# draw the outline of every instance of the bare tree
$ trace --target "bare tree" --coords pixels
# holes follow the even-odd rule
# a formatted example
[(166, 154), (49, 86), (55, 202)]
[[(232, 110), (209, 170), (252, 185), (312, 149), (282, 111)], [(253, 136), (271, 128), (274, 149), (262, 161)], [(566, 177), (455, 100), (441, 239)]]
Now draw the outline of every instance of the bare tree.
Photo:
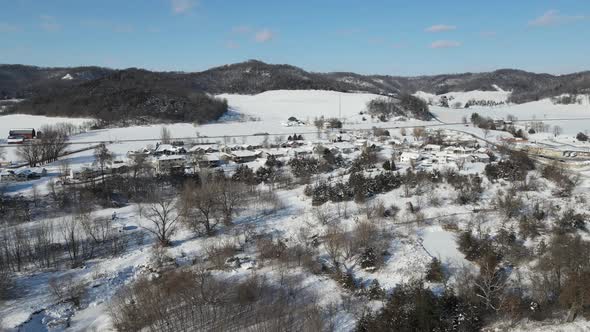
[(485, 127), (481, 130), (483, 130), (484, 138), (484, 139), (488, 139), (487, 138), (490, 132), (490, 129), (487, 127)]
[(474, 281), (475, 291), (476, 289), (475, 295), (482, 301), (486, 308), (495, 310), (499, 310), (499, 305), (502, 301), (502, 296), (506, 286), (506, 277), (502, 269), (497, 268), (497, 261), (494, 259), (484, 258), (480, 263), (480, 274)]
[(555, 137), (556, 137), (562, 134), (562, 128), (560, 126), (556, 125), (553, 128), (553, 133)]
[(323, 130), (325, 122), (325, 120), (323, 116), (319, 117), (321, 118), (316, 118), (314, 121), (314, 125), (316, 128), (318, 132), (317, 133), (319, 139), (321, 136), (321, 131)]
[(162, 127), (161, 128), (160, 135), (160, 139), (162, 144), (170, 144), (172, 139), (171, 133), (169, 128), (164, 126)]
[(138, 177), (150, 174), (152, 170), (152, 166), (149, 161), (146, 154), (140, 153), (135, 154), (131, 157), (130, 168), (132, 173), (132, 177), (135, 181)]
[(66, 160), (61, 160), (59, 163), (59, 177), (62, 184), (66, 183), (70, 174), (70, 165), (68, 161)]
[(279, 149), (281, 145), (281, 144), (284, 140), (284, 136), (280, 135), (279, 136), (275, 136), (275, 145), (277, 149)]
[(346, 239), (343, 233), (339, 228), (335, 227), (330, 227), (324, 237), (324, 247), (329, 256), (330, 257), (335, 268), (339, 268), (340, 264), (340, 261), (342, 257), (346, 242)]
[(424, 127), (414, 127), (413, 130), (413, 136), (418, 140), (424, 137), (426, 132)]
[(38, 207), (40, 198), (40, 194), (37, 185), (33, 184), (31, 188), (31, 196), (33, 201), (33, 205), (36, 207)]
[(236, 212), (236, 209), (240, 207), (244, 203), (245, 199), (244, 193), (246, 189), (244, 184), (238, 183), (234, 183), (227, 181), (221, 181), (217, 187), (218, 191), (217, 195), (221, 209), (223, 212), (223, 221), (226, 226), (231, 224), (233, 216)]
[(157, 237), (157, 238), (161, 246), (169, 246), (171, 243), (170, 239), (176, 230), (176, 225), (179, 218), (174, 202), (171, 200), (160, 197), (156, 202), (151, 204), (145, 208), (144, 216), (151, 223), (149, 227), (142, 227)]
[(100, 169), (103, 186), (105, 186), (105, 171), (110, 164), (111, 166), (114, 158), (114, 154), (110, 151), (108, 149), (105, 144), (101, 144), (95, 148), (94, 153), (94, 157), (95, 159), (94, 164), (97, 165)]
[(36, 167), (42, 161), (43, 155), (43, 147), (41, 143), (42, 142), (34, 141), (32, 142), (27, 142), (18, 146), (16, 153), (17, 157), (25, 161), (32, 167)]
[(66, 251), (67, 251), (73, 267), (80, 263), (81, 259), (81, 246), (82, 248), (80, 233), (79, 221), (75, 218), (70, 218), (68, 219), (63, 219), (61, 223), (61, 229), (62, 237), (64, 241)]
[(212, 235), (220, 220), (224, 218), (222, 208), (219, 199), (217, 184), (211, 182), (207, 182), (198, 187), (191, 183), (185, 185), (181, 195), (180, 208), (182, 219), (194, 232), (199, 234), (204, 232), (207, 235)]
[(456, 160), (456, 164), (459, 171), (464, 170), (466, 162), (466, 159), (464, 158), (459, 158)]
[(68, 139), (68, 130), (66, 127), (58, 125), (46, 125), (40, 128), (41, 134), (39, 139), (42, 147), (42, 155), (41, 162), (52, 162), (57, 160), (65, 151), (69, 144), (67, 143)]

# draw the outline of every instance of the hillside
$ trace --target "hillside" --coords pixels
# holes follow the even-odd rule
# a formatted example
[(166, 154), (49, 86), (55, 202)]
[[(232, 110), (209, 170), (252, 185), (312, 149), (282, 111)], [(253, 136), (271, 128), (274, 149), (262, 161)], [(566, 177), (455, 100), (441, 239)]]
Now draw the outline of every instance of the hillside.
[(202, 72), (189, 74), (190, 77), (200, 89), (213, 93), (230, 93), (255, 94), (272, 90), (322, 90), (345, 91), (352, 91), (356, 90), (368, 92), (377, 92), (372, 89), (364, 89), (357, 84), (338, 81), (333, 79), (330, 75), (308, 72), (300, 68), (288, 65), (278, 65), (268, 64), (254, 60), (213, 68)]
[(50, 91), (45, 91), (34, 97), (16, 105), (12, 110), (14, 112), (41, 115), (77, 117), (95, 117), (108, 123), (117, 122), (124, 124), (136, 124), (149, 123), (155, 120), (182, 122), (196, 122), (200, 123), (218, 119), (221, 115), (227, 111), (227, 105), (225, 101), (216, 99), (198, 90), (187, 76), (170, 73), (157, 73), (135, 69), (129, 69), (116, 72), (101, 78), (84, 82), (77, 85), (56, 87)]
[(114, 72), (112, 69), (97, 67), (50, 68), (21, 65), (0, 65), (0, 99), (17, 99), (30, 98), (39, 94), (51, 92), (57, 89), (74, 86), (86, 82), (104, 77)]
[(398, 95), (420, 91), (438, 95), (451, 92), (472, 91), (493, 91), (497, 87), (510, 92), (510, 102), (523, 103), (568, 93), (590, 93), (590, 71), (558, 76), (506, 69), (483, 73), (470, 73), (412, 77), (404, 77), (381, 75), (364, 75), (343, 72), (327, 73), (309, 72), (295, 66), (269, 64), (251, 59), (245, 62), (213, 68), (205, 71), (192, 73), (170, 72), (154, 72), (136, 69), (117, 70), (95, 67), (57, 68), (45, 68), (17, 65), (0, 65), (0, 99), (23, 98), (28, 100), (13, 107), (14, 112), (60, 116), (96, 116), (105, 120), (147, 122), (154, 119), (201, 122), (217, 119), (225, 108), (223, 103), (209, 99), (204, 93), (217, 94), (229, 93), (240, 94), (254, 94), (275, 90), (326, 90), (346, 92), (361, 92), (385, 95)]

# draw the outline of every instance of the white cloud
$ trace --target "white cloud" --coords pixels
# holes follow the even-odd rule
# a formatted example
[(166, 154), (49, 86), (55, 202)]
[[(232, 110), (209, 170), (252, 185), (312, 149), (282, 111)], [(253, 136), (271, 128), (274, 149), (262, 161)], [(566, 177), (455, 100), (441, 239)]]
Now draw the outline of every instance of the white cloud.
[(542, 15), (538, 17), (533, 20), (529, 21), (529, 26), (541, 27), (552, 26), (562, 24), (569, 23), (585, 19), (586, 17), (583, 15), (564, 15), (560, 14), (558, 10), (549, 10)]
[(430, 48), (436, 49), (447, 48), (454, 48), (459, 47), (463, 44), (461, 42), (449, 40), (440, 40), (433, 42), (430, 46)]
[(0, 22), (0, 33), (15, 32), (20, 30), (20, 28), (19, 26)]
[(240, 44), (232, 40), (225, 42), (225, 47), (229, 49), (236, 49), (240, 48)]
[(429, 27), (425, 29), (426, 32), (430, 32), (435, 33), (449, 31), (456, 30), (457, 27), (452, 25), (448, 25), (441, 24), (437, 25), (434, 25)]
[(48, 15), (41, 15), (40, 18), (41, 22), (40, 23), (40, 27), (44, 30), (48, 32), (55, 32), (59, 31), (63, 28), (62, 27), (57, 21), (55, 17)]
[(193, 8), (198, 4), (198, 0), (170, 0), (171, 5), (173, 13), (176, 14), (184, 14), (190, 12), (192, 8)]
[(262, 29), (255, 34), (255, 38), (256, 42), (263, 43), (269, 42), (270, 41), (275, 38), (275, 33), (268, 29)]
[(232, 28), (232, 33), (239, 34), (247, 34), (251, 32), (252, 30), (252, 28), (250, 26), (246, 25), (239, 25), (241, 26), (236, 26)]

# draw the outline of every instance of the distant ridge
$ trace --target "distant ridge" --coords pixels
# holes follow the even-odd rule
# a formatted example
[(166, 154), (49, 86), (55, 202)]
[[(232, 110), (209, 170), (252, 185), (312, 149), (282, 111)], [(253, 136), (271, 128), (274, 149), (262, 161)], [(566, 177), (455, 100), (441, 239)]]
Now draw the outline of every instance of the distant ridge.
[(567, 93), (578, 94), (590, 94), (590, 71), (562, 75), (539, 74), (513, 69), (503, 69), (490, 72), (408, 77), (384, 75), (365, 75), (343, 72), (321, 73), (310, 72), (294, 66), (283, 64), (269, 64), (255, 59), (243, 62), (216, 67), (200, 72), (156, 72), (134, 68), (119, 70), (97, 67), (48, 68), (22, 65), (0, 65), (0, 99), (27, 98), (27, 102), (18, 104), (13, 111), (37, 114), (89, 116), (94, 112), (101, 112), (110, 118), (120, 119), (124, 113), (149, 118), (153, 117), (174, 120), (180, 119), (206, 121), (216, 117), (222, 105), (204, 94), (238, 93), (243, 94), (255, 94), (271, 90), (303, 90), (311, 89), (353, 92), (366, 92), (385, 95), (396, 95), (421, 91), (437, 94), (450, 92), (480, 90), (495, 90), (494, 85), (512, 92), (510, 101), (517, 103), (532, 101)]

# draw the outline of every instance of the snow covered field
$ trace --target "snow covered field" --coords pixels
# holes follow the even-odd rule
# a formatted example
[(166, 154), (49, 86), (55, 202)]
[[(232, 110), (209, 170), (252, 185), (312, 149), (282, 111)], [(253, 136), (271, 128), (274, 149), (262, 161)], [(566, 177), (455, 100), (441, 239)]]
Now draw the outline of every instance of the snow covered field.
[[(535, 120), (543, 121), (552, 126), (559, 125), (563, 130), (563, 134), (571, 135), (575, 136), (579, 132), (583, 132), (590, 129), (590, 103), (566, 105), (553, 104), (549, 99), (522, 104), (512, 104), (493, 107), (476, 107), (465, 109), (453, 109), (436, 106), (432, 106), (431, 110), (441, 121), (448, 122), (461, 122), (463, 117), (470, 118), (471, 114), (475, 113), (495, 119), (504, 119), (509, 115), (515, 116), (520, 120)], [(550, 119), (565, 119), (577, 118), (582, 120), (569, 120), (555, 121)]]
[(462, 92), (451, 92), (439, 95), (432, 94), (427, 92), (419, 91), (413, 95), (423, 99), (432, 104), (436, 104), (440, 99), (442, 97), (446, 97), (449, 101), (449, 105), (459, 102), (462, 106), (472, 100), (480, 101), (479, 100), (498, 102), (496, 103), (506, 102), (511, 93), (510, 91), (506, 91), (496, 86), (494, 91), (482, 91), (478, 90)]

